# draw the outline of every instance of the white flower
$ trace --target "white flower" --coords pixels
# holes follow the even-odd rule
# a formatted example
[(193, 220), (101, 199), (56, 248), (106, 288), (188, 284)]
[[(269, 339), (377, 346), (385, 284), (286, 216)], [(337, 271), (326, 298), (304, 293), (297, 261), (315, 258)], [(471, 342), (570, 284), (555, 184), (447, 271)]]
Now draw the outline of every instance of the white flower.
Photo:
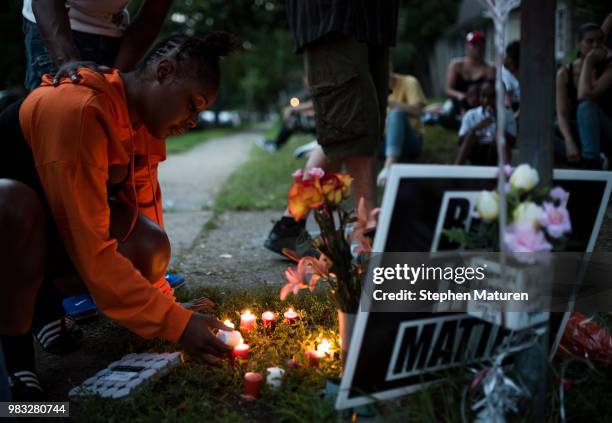
[(497, 193), (493, 191), (481, 191), (477, 199), (476, 204), (476, 209), (479, 215), (483, 220), (488, 221), (493, 221), (497, 219), (499, 212), (499, 197)]
[(513, 222), (526, 223), (530, 224), (535, 227), (539, 226), (540, 217), (542, 216), (543, 210), (541, 207), (532, 202), (524, 202), (517, 206), (513, 213)]
[(539, 177), (537, 171), (525, 163), (517, 167), (512, 174), (510, 178), (510, 182), (513, 188), (524, 191), (529, 191), (537, 185), (539, 181)]

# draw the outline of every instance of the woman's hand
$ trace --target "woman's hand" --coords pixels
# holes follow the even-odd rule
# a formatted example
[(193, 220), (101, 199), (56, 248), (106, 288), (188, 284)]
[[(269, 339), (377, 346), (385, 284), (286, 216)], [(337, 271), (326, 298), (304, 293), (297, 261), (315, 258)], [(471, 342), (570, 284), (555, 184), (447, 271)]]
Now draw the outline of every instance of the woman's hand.
[(216, 305), (213, 301), (205, 297), (204, 297), (194, 299), (180, 304), (186, 309), (194, 311), (210, 311), (214, 309)]
[(580, 160), (580, 154), (578, 149), (576, 145), (573, 141), (569, 141), (571, 142), (566, 142), (565, 149), (566, 158), (569, 163), (578, 163)]
[(218, 361), (217, 357), (229, 354), (233, 349), (221, 341), (211, 332), (210, 328), (215, 328), (228, 331), (233, 331), (234, 329), (229, 327), (212, 317), (204, 314), (194, 313), (188, 323), (179, 341), (179, 343), (187, 354), (196, 361), (214, 364)]
[(68, 61), (61, 66), (58, 70), (54, 76), (53, 81), (53, 86), (58, 86), (62, 77), (69, 77), (73, 83), (78, 84), (81, 78), (78, 74), (78, 68), (84, 67), (92, 70), (102, 75), (105, 73), (110, 73), (112, 69), (106, 66), (99, 65), (94, 62), (90, 61)]
[(601, 48), (596, 48), (590, 51), (585, 58), (585, 61), (589, 61), (592, 65), (596, 65), (601, 62), (602, 62), (607, 58), (608, 52), (606, 48), (604, 47), (599, 47)]

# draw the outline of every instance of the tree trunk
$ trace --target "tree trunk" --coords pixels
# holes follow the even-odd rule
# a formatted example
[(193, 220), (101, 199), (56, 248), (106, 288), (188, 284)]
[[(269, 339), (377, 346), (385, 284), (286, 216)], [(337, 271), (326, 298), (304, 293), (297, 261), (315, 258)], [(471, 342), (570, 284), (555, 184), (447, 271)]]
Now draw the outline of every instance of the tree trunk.
[(553, 159), (553, 146), (555, 99), (555, 58), (554, 54), (555, 40), (555, 12), (556, 0), (528, 0), (521, 3), (521, 35), (520, 78), (521, 100), (519, 143), (519, 163), (528, 163), (539, 171), (542, 185), (550, 183), (552, 177)]

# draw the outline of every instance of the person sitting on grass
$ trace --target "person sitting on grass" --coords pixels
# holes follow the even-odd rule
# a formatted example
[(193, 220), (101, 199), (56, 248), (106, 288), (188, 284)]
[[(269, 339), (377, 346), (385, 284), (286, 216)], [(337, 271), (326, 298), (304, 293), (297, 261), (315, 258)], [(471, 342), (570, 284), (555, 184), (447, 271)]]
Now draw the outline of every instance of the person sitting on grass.
[[(455, 164), (464, 164), (468, 161), (474, 165), (495, 165), (497, 161), (496, 122), (495, 90), (493, 82), (484, 82), (480, 87), (480, 106), (467, 111), (462, 120), (459, 132), (459, 151)], [(511, 110), (504, 108), (505, 118), (505, 136), (506, 146), (502, 160), (506, 163), (510, 163), (511, 155), (511, 149), (515, 142), (517, 133), (516, 121)]]
[(563, 158), (571, 165), (588, 169), (603, 169), (605, 162), (602, 153), (611, 151), (612, 126), (612, 60), (604, 46), (604, 32), (596, 23), (585, 23), (578, 30), (578, 58), (558, 70), (556, 78), (556, 135), (554, 141), (555, 152), (558, 157)]
[(144, 338), (158, 337), (178, 343), (196, 360), (213, 362), (215, 357), (231, 350), (215, 337), (209, 328), (230, 329), (215, 319), (192, 311), (176, 302), (171, 290), (162, 291), (153, 285), (164, 275), (170, 256), (170, 246), (166, 234), (150, 217), (160, 212), (161, 197), (154, 168), (165, 151), (164, 137), (185, 132), (196, 125), (198, 114), (216, 101), (220, 80), (219, 59), (238, 49), (238, 44), (232, 34), (214, 31), (204, 37), (173, 36), (163, 41), (151, 51), (137, 70), (123, 74), (116, 70), (104, 75), (85, 68), (79, 68), (79, 84), (66, 77), (55, 87), (50, 75), (46, 75), (41, 86), (0, 114), (0, 132), (4, 149), (0, 159), (0, 238), (5, 240), (1, 248), (0, 263), (5, 272), (0, 289), (0, 334), (14, 400), (36, 400), (44, 396), (35, 372), (31, 328), (33, 312), (39, 289), (51, 280), (50, 275), (63, 275), (61, 291), (75, 293), (90, 292), (100, 310), (109, 318)]
[(415, 77), (408, 75), (401, 75), (393, 72), (392, 64), (390, 62), (390, 72), (389, 85), (391, 92), (388, 98), (388, 111), (386, 119), (384, 145), (380, 146), (384, 149), (385, 163), (377, 178), (377, 186), (384, 186), (391, 166), (401, 160), (411, 160), (417, 158), (421, 152), (424, 132), (420, 117), (425, 106), (426, 100), (419, 82)]
[[(295, 105), (293, 104), (283, 109), (283, 116), (280, 129), (274, 139), (262, 139), (257, 141), (257, 146), (270, 153), (275, 153), (286, 144), (294, 133), (299, 132), (314, 134), (316, 131), (314, 116), (314, 106), (311, 98), (305, 98), (301, 101), (297, 101)], [(298, 99), (298, 96), (291, 100)]]

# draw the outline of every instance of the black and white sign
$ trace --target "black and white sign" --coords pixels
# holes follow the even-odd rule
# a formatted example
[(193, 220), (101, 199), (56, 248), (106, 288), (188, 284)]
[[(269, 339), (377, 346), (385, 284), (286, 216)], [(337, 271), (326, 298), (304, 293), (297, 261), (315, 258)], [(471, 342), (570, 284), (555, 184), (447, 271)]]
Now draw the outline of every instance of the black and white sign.
[[(412, 393), (444, 377), (443, 372), (461, 365), (486, 360), (511, 331), (462, 314), (454, 313), (370, 313), (360, 307), (351, 341), (336, 407), (342, 409)], [(454, 227), (468, 228), (472, 223), (471, 211), (479, 191), (496, 189), (496, 167), (480, 167), (426, 165), (397, 165), (392, 168), (386, 187), (373, 250), (377, 252), (417, 252), (453, 250), (459, 248), (442, 236), (442, 230)], [(554, 170), (554, 185), (560, 185), (570, 193), (568, 208), (572, 221), (571, 250), (589, 252), (593, 250), (608, 202), (612, 185), (612, 172)], [(553, 351), (556, 347), (564, 328), (568, 312), (564, 319), (557, 318)]]

